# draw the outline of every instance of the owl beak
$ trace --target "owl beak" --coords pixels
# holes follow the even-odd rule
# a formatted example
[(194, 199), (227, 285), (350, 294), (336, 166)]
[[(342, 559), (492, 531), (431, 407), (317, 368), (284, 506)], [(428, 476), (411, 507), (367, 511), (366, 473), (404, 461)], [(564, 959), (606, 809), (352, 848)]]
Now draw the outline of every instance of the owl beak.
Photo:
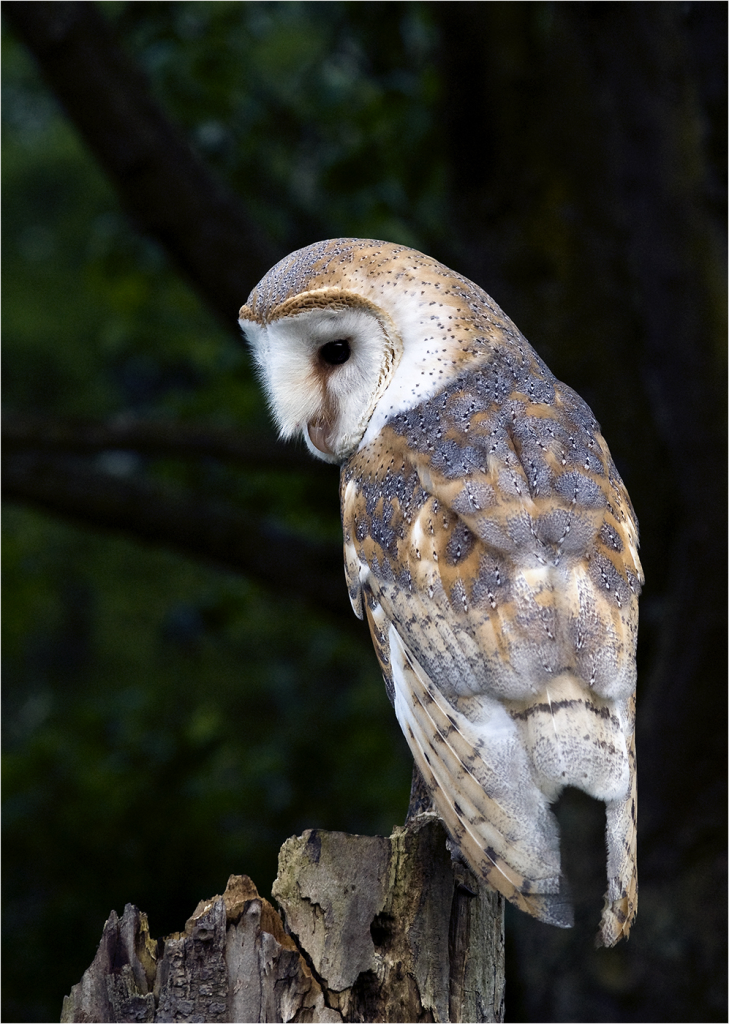
[(328, 457), (332, 457), (334, 453), (330, 445), (329, 440), (331, 425), (328, 420), (321, 419), (311, 421), (307, 426), (308, 435), (312, 445), (323, 454)]

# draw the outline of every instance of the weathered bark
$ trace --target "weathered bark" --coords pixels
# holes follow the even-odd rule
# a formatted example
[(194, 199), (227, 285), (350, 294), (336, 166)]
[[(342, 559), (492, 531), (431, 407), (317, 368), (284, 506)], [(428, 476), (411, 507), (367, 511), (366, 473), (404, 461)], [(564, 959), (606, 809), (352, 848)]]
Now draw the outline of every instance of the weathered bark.
[(443, 827), (434, 815), (419, 815), (388, 838), (357, 836), (312, 830), (286, 842), (279, 853), (279, 873), (272, 891), (281, 908), (280, 916), (247, 876), (231, 876), (224, 894), (200, 903), (183, 930), (157, 942), (150, 938), (146, 915), (128, 904), (121, 919), (111, 912), (94, 961), (64, 1002), (61, 1021), (247, 1021), (503, 1021), (504, 981), (503, 901), (449, 854)]

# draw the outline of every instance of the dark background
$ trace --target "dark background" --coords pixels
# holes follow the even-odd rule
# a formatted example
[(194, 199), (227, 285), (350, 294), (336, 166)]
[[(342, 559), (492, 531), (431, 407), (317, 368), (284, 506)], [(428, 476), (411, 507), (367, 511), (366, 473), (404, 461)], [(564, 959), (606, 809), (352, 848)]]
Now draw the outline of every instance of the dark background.
[(507, 1019), (511, 1021), (725, 1021), (726, 789), (725, 437), (726, 5), (721, 3), (3, 3), (4, 423), (4, 1020), (57, 1020), (63, 998), (91, 961), (107, 914), (131, 901), (147, 912), (155, 938), (181, 927), (199, 899), (223, 890), (229, 872), (248, 873), (268, 895), (281, 842), (308, 827), (386, 834), (405, 817), (411, 767), (365, 631), (349, 610), (341, 569), (336, 471), (274, 441), (247, 354), (237, 340), (236, 311), (268, 266), (296, 247), (343, 234), (413, 244), (484, 286), (513, 318), (554, 372), (583, 395), (600, 421), (640, 519), (646, 585), (641, 604), (638, 698), (640, 907), (631, 940), (610, 951), (592, 949), (605, 882), (601, 806), (572, 793), (560, 800), (567, 866), (577, 898), (577, 926), (565, 933), (510, 912), (507, 921)]

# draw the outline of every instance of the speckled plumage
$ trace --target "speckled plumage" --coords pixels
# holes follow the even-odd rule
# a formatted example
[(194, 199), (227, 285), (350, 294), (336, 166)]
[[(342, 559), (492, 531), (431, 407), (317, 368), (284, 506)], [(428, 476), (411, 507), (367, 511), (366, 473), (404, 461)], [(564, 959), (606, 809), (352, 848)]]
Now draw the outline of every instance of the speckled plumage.
[[(389, 695), (410, 748), (450, 834), (471, 866), (518, 907), (547, 922), (567, 927), (572, 914), (560, 869), (558, 832), (549, 804), (569, 784), (607, 803), (608, 887), (599, 940), (609, 946), (628, 933), (637, 908), (634, 705), (637, 600), (642, 580), (635, 514), (591, 411), (573, 391), (555, 379), (514, 325), (484, 291), (436, 261), (405, 247), (367, 240), (341, 239), (322, 242), (292, 254), (267, 273), (241, 310), (241, 325), (250, 339), (282, 436), (302, 434), (313, 453), (340, 465), (346, 577), (354, 610), (367, 618)], [(340, 346), (334, 364), (329, 359), (331, 341)]]

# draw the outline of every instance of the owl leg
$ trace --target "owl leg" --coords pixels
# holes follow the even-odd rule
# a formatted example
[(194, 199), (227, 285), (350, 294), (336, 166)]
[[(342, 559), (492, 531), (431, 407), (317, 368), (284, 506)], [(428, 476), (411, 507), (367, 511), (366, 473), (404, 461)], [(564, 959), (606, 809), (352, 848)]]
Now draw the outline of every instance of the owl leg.
[(431, 793), (420, 772), (416, 763), (414, 763), (412, 777), (410, 799), (406, 820), (409, 821), (419, 815), (429, 813), (435, 813), (435, 807), (433, 802)]

